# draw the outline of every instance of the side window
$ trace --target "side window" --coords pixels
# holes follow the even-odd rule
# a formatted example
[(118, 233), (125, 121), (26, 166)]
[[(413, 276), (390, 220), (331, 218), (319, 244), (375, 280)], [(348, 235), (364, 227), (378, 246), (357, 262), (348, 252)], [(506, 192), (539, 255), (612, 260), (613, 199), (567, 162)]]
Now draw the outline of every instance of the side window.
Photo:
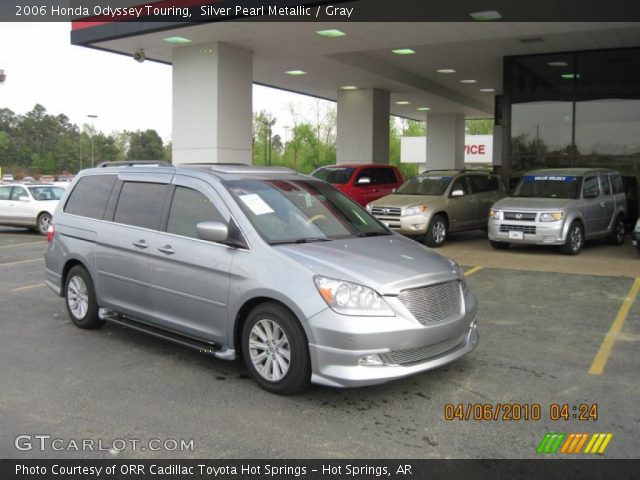
[(210, 221), (217, 221), (226, 223), (226, 221), (210, 199), (198, 191), (185, 187), (177, 186), (173, 198), (169, 214), (167, 228), (167, 232), (170, 233), (187, 237), (197, 238), (197, 234), (196, 225), (201, 222)]
[(598, 178), (595, 176), (591, 177), (585, 178), (583, 186), (583, 198), (594, 198), (599, 196), (600, 191), (598, 183)]
[(392, 168), (375, 168), (374, 171), (376, 176), (376, 180), (371, 183), (380, 184), (392, 184), (397, 182), (395, 174)]
[(20, 187), (13, 187), (13, 188), (10, 195), (10, 200), (18, 200), (19, 198), (24, 196), (29, 197), (28, 193), (27, 192), (24, 188)]
[(361, 178), (365, 178), (365, 177), (370, 179), (370, 183), (368, 184), (360, 184), (361, 187), (362, 186), (368, 185), (372, 185), (377, 183), (376, 180), (377, 178), (375, 174), (374, 169), (368, 168), (364, 168), (366, 169), (361, 170), (359, 174), (357, 176), (355, 182), (356, 185), (359, 185), (358, 183)]
[(624, 186), (621, 175), (619, 174), (615, 174), (611, 176), (611, 177), (613, 193), (616, 194), (623, 193), (624, 191)]
[(468, 184), (468, 178), (467, 176), (463, 176), (458, 178), (454, 181), (454, 182), (452, 186), (451, 191), (452, 192), (456, 190), (462, 190), (464, 193), (464, 195), (468, 195), (470, 192)]
[(492, 175), (488, 177), (488, 191), (499, 191), (500, 189), (500, 182), (499, 177), (495, 176), (496, 175)]
[(471, 185), (472, 193), (481, 193), (486, 192), (490, 190), (489, 177), (484, 175), (472, 175), (468, 177)]
[(97, 219), (102, 219), (109, 196), (116, 179), (116, 175), (92, 175), (81, 178), (76, 185), (70, 195), (64, 208), (65, 213)]
[(11, 189), (13, 187), (0, 187), (0, 200), (9, 200)]
[(610, 195), (611, 193), (611, 189), (608, 175), (600, 175), (600, 183), (602, 187), (603, 194), (606, 195)]
[(164, 203), (169, 187), (165, 184), (160, 184), (140, 182), (125, 182), (122, 187), (114, 215), (114, 222), (150, 229), (158, 229), (160, 225)]

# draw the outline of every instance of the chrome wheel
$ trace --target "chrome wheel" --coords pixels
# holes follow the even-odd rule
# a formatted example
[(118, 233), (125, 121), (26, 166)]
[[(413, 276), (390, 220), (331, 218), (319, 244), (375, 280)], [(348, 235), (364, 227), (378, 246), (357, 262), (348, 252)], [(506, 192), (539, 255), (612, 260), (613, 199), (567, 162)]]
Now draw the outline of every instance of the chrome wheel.
[(290, 366), (291, 356), (291, 351), (288, 339), (283, 329), (274, 320), (262, 319), (257, 322), (250, 331), (249, 340), (249, 352), (251, 360), (257, 372), (266, 380), (272, 382), (276, 382), (284, 378), (288, 371)]
[(433, 226), (432, 233), (433, 239), (436, 244), (440, 244), (444, 242), (446, 235), (446, 227), (445, 223), (441, 220), (437, 220)]
[(47, 234), (49, 226), (50, 226), (51, 222), (51, 216), (47, 214), (43, 214), (39, 217), (38, 222), (38, 229), (41, 234)]
[(615, 240), (617, 244), (622, 244), (624, 240), (625, 230), (625, 226), (624, 221), (620, 219), (617, 222), (615, 234)]
[(83, 279), (78, 276), (73, 276), (68, 283), (67, 299), (69, 310), (76, 319), (81, 320), (86, 316), (89, 306), (89, 297), (86, 285)]
[(570, 247), (573, 252), (578, 252), (582, 246), (583, 240), (582, 232), (581, 227), (577, 226), (572, 229), (570, 233)]

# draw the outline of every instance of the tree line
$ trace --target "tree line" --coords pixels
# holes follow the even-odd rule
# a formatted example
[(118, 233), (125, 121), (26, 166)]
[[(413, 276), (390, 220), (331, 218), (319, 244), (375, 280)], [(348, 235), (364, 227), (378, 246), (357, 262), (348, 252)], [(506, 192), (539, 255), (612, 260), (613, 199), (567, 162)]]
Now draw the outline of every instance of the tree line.
[(0, 108), (0, 164), (4, 173), (12, 173), (19, 176), (48, 174), (75, 173), (81, 169), (91, 167), (92, 159), (92, 139), (93, 141), (93, 159), (95, 164), (104, 161), (143, 160), (170, 160), (171, 151), (170, 144), (165, 145), (156, 130), (120, 131), (108, 135), (94, 130), (90, 125), (79, 126), (70, 122), (66, 115), (51, 115), (42, 105), (36, 104), (32, 110), (22, 115), (18, 115), (8, 108)]

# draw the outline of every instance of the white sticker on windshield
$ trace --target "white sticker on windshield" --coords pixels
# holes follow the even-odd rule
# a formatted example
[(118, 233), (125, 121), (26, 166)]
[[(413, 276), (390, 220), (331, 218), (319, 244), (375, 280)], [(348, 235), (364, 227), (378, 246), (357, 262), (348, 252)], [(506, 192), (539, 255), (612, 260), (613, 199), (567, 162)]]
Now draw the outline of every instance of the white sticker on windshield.
[(239, 197), (248, 208), (256, 215), (261, 215), (271, 213), (275, 211), (257, 194), (248, 194), (244, 195), (240, 195)]

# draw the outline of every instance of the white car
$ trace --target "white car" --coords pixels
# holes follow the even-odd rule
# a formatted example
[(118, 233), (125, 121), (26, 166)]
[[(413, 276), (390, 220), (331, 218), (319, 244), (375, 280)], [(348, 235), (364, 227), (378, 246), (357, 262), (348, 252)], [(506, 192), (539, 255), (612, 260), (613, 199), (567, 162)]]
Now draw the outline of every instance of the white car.
[(65, 193), (65, 189), (54, 185), (36, 184), (14, 184), (0, 186), (0, 225), (31, 228), (46, 236), (52, 215), (61, 197)]

